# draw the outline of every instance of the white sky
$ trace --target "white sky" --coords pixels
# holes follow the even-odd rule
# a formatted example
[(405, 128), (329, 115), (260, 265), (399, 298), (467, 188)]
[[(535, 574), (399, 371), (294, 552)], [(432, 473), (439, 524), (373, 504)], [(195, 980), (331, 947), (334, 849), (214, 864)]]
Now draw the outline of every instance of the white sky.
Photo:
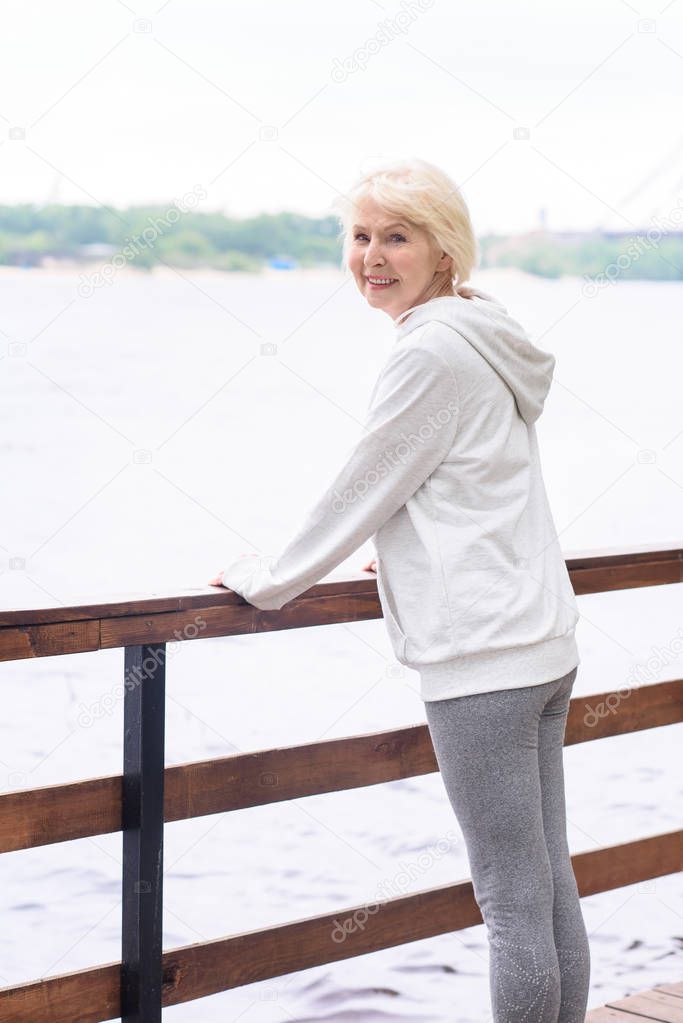
[[(335, 195), (346, 191), (367, 161), (384, 156), (418, 155), (445, 168), (464, 190), (477, 232), (526, 230), (538, 226), (543, 209), (550, 229), (645, 228), (683, 202), (683, 0), (570, 0), (548, 4), (496, 0), (458, 7), (443, 0), (345, 0), (344, 6), (309, 0), (165, 0), (153, 4), (132, 0), (4, 0), (0, 66), (0, 203), (60, 201), (113, 204), (174, 201), (200, 184), (209, 193), (198, 209), (219, 209), (236, 216), (286, 209), (323, 216)], [(373, 37), (376, 51), (340, 82), (332, 74), (347, 61), (358, 63)], [(383, 24), (394, 38), (377, 42)], [(513, 137), (519, 127), (529, 129), (529, 139)], [(273, 140), (263, 128), (278, 128)]]

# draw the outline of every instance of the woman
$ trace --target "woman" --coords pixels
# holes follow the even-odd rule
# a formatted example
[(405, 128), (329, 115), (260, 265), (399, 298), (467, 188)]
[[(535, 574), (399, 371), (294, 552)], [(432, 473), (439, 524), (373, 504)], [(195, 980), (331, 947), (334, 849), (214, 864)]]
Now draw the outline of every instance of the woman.
[(521, 326), (493, 296), (467, 285), (478, 250), (468, 212), (458, 188), (444, 172), (421, 160), (392, 162), (361, 177), (340, 209), (345, 261), (367, 303), (392, 317), (396, 340), (373, 390), (361, 438), (299, 531), (279, 556), (237, 559), (211, 583), (232, 588), (260, 610), (278, 609), (324, 577), (371, 536), (375, 545), (378, 592), (396, 660), (419, 672), (421, 694), (440, 772), (466, 841), (475, 896), (486, 925), (490, 951), (490, 986), (494, 1023), (577, 1023), (585, 1018), (590, 970), (589, 947), (567, 843), (563, 770), (563, 741), (570, 696), (580, 662), (575, 637), (576, 601), (556, 535), (542, 477), (535, 427), (551, 384), (554, 357), (532, 345)]

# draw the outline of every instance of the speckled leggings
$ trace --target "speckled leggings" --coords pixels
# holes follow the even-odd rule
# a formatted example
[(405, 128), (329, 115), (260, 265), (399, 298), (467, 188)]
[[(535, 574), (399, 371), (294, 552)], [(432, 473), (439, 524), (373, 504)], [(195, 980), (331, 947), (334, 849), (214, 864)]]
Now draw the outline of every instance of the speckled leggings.
[(563, 741), (570, 697), (578, 667), (568, 674), (549, 683), (425, 702), (427, 721), (443, 782), (465, 839), (475, 896), (486, 925), (490, 955), (490, 990), (494, 1023), (584, 1023), (590, 976), (590, 951), (567, 842), (563, 762)]

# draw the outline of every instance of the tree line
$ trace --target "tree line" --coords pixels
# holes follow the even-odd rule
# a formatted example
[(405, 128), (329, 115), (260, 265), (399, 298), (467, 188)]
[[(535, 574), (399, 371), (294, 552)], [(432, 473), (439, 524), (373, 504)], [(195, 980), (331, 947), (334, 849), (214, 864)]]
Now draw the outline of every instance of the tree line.
[[(139, 206), (117, 209), (102, 206), (21, 204), (0, 206), (0, 265), (41, 266), (47, 259), (102, 263), (115, 258), (144, 270), (163, 263), (181, 268), (211, 268), (228, 271), (258, 271), (269, 265), (286, 265), (307, 268), (317, 266), (341, 266), (341, 237), (339, 220), (334, 216), (315, 218), (292, 212), (269, 213), (238, 219), (219, 212), (191, 210), (177, 205)], [(481, 268), (509, 266), (548, 278), (570, 275), (615, 279), (683, 280), (683, 236), (673, 232), (657, 238), (652, 232), (617, 237), (599, 232), (564, 234), (538, 230), (515, 236), (487, 235), (479, 238)]]

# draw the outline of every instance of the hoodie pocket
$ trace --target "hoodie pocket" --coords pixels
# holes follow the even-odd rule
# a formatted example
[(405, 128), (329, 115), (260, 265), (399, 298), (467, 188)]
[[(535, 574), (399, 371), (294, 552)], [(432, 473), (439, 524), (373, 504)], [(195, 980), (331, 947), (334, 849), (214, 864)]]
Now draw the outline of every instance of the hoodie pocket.
[(401, 628), (391, 604), (390, 599), (383, 581), (379, 557), (377, 557), (377, 582), (378, 592), (386, 625), (395, 655), (399, 663), (405, 663), (405, 655), (407, 643), (407, 638)]

